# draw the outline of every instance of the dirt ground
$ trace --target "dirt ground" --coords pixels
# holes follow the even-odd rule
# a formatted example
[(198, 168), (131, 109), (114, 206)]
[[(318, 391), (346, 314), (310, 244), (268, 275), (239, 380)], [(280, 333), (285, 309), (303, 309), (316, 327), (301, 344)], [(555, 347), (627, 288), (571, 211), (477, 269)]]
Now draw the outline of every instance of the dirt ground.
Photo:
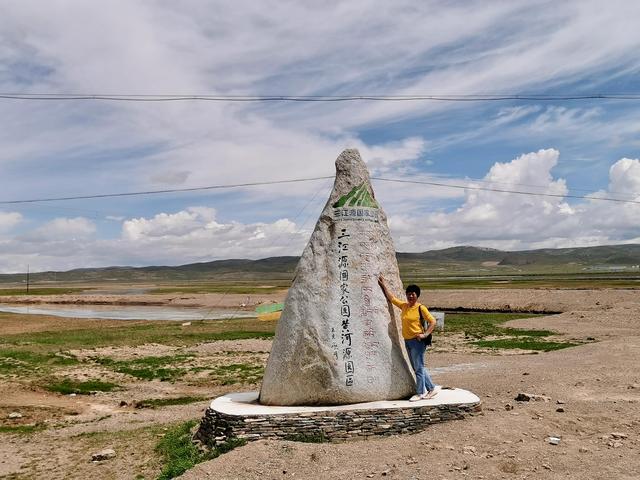
[[(564, 338), (589, 342), (578, 347), (538, 354), (518, 352), (495, 353), (462, 347), (462, 339), (452, 336), (436, 338), (436, 347), (426, 355), (435, 383), (468, 389), (481, 397), (484, 412), (468, 419), (435, 425), (418, 434), (336, 444), (312, 444), (278, 441), (255, 441), (193, 468), (182, 479), (378, 478), (455, 479), (595, 478), (638, 479), (640, 467), (640, 292), (631, 290), (464, 290), (456, 291), (425, 291), (421, 301), (440, 308), (479, 308), (501, 310), (531, 310), (564, 313), (509, 322), (508, 326), (554, 330), (564, 334)], [(5, 379), (0, 382), (0, 419), (6, 425), (9, 412), (21, 412), (20, 423), (46, 422), (50, 427), (30, 435), (0, 433), (0, 478), (156, 478), (161, 465), (152, 450), (166, 425), (180, 421), (200, 418), (209, 401), (154, 409), (134, 409), (135, 399), (166, 396), (199, 395), (211, 398), (230, 391), (258, 389), (257, 383), (214, 387), (193, 382), (132, 381), (124, 391), (72, 397), (19, 387), (20, 383)], [(210, 342), (192, 347), (150, 345), (137, 349), (113, 347), (107, 350), (110, 357), (125, 358), (134, 355), (160, 355), (176, 351), (193, 353), (199, 361), (216, 361), (223, 352), (233, 352), (265, 362), (271, 342), (263, 340)], [(195, 306), (219, 306), (226, 301), (211, 294), (188, 299)], [(109, 446), (117, 452), (113, 460), (91, 463), (91, 454)], [(550, 401), (519, 402), (513, 399), (521, 392), (545, 395)], [(81, 320), (59, 320), (61, 329)], [(548, 437), (559, 437), (559, 445), (549, 444)], [(282, 297), (265, 295), (265, 302)], [(9, 332), (18, 332), (20, 327), (12, 325)], [(78, 356), (97, 353), (76, 351)], [(44, 319), (42, 329), (51, 328)]]

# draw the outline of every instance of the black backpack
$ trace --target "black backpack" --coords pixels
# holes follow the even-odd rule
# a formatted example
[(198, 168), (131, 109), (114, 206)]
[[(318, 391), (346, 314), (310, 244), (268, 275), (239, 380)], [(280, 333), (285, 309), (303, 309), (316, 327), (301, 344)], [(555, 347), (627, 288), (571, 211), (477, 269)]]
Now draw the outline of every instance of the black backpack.
[[(424, 317), (423, 318), (422, 309), (423, 304), (419, 304), (419, 312), (421, 327), (425, 333), (428, 328), (428, 323)], [(432, 335), (431, 332), (428, 336), (421, 340), (422, 341), (427, 345), (425, 346), (431, 346), (432, 344)]]

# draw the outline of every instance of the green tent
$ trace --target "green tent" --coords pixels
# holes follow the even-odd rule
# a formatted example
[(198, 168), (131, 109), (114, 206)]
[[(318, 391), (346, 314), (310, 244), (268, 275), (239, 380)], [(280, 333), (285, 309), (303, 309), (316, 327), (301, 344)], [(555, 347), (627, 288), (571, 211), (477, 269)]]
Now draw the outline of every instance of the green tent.
[(255, 311), (260, 314), (271, 313), (280, 311), (283, 309), (284, 305), (283, 303), (273, 303), (269, 304), (259, 305), (255, 310)]

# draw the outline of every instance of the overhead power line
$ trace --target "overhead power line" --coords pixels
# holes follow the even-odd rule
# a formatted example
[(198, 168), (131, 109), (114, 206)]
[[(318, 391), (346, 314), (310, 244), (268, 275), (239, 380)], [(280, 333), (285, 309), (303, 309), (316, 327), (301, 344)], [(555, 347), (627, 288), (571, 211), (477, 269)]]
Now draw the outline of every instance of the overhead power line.
[(558, 194), (534, 192), (530, 192), (515, 190), (499, 189), (486, 187), (459, 185), (425, 181), (396, 179), (389, 179), (377, 177), (371, 177), (372, 180), (402, 183), (418, 184), (435, 186), (469, 190), (488, 191), (493, 192), (525, 195), (547, 197), (580, 199), (606, 201), (623, 203), (640, 204), (640, 201), (607, 197), (598, 197), (583, 195)]
[(387, 101), (396, 102), (419, 101), (466, 102), (506, 101), (512, 100), (523, 101), (599, 100), (640, 100), (640, 94), (634, 93), (542, 94), (426, 94), (404, 95), (221, 95), (199, 94), (106, 94), (96, 93), (92, 94), (76, 93), (0, 93), (0, 99), (13, 100), (48, 101), (66, 101), (89, 100), (132, 102), (163, 102), (186, 101), (239, 102), (339, 102), (362, 101)]
[[(0, 205), (20, 204), (88, 199), (151, 195), (201, 191), (231, 188), (249, 187), (322, 180), (335, 178), (332, 176), (317, 177), (245, 183), (206, 186), (200, 187), (157, 190), (86, 195), (32, 199), (10, 200), (0, 200)], [(560, 194), (532, 192), (517, 190), (491, 188), (478, 186), (426, 181), (375, 177), (371, 177), (371, 180), (390, 182), (416, 184), (458, 189), (485, 191), (533, 196), (605, 201), (635, 204), (640, 204), (640, 201), (608, 197), (582, 195)]]
[(332, 176), (325, 176), (323, 177), (318, 177), (298, 179), (282, 180), (234, 184), (218, 185), (199, 187), (171, 189), (114, 193), (61, 197), (55, 197), (35, 199), (11, 200), (6, 200), (0, 201), (0, 204), (17, 204), (46, 202), (76, 200), (85, 199), (93, 199), (117, 197), (135, 196), (152, 195), (185, 192), (190, 192), (230, 188), (248, 187), (309, 181), (332, 178)]

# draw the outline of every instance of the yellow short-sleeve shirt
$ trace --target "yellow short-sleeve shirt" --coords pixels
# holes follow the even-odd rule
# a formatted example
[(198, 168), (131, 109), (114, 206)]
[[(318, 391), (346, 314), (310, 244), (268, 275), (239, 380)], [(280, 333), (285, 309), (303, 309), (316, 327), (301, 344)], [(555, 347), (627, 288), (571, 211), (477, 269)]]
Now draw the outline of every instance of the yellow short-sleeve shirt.
[(412, 307), (409, 307), (409, 303), (392, 296), (391, 302), (396, 306), (401, 309), (402, 331), (403, 338), (406, 340), (412, 339), (423, 333), (423, 331), (420, 321), (419, 307), (422, 309), (423, 318), (430, 323), (436, 323), (435, 319), (424, 305), (417, 303)]

